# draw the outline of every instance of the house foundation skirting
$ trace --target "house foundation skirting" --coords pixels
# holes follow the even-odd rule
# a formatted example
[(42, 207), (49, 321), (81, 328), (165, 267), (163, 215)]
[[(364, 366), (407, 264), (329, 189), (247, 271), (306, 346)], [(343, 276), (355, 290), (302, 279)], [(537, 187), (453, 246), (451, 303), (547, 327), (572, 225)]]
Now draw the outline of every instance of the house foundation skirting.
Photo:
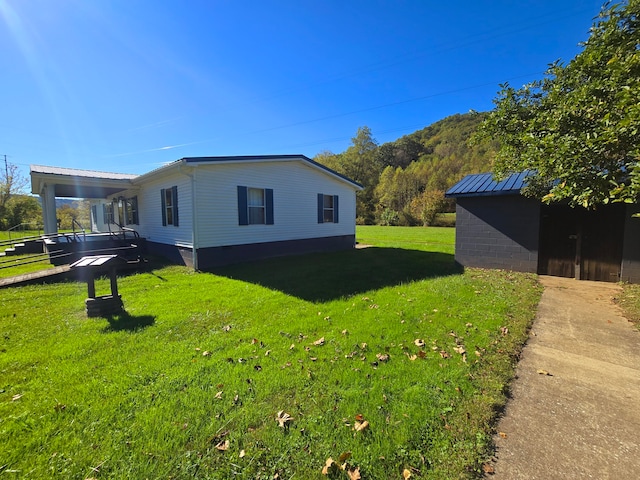
[[(355, 235), (338, 236), (270, 242), (203, 248), (198, 249), (197, 253), (198, 263), (198, 269), (203, 270), (226, 265), (280, 256), (347, 250), (355, 247)], [(178, 264), (194, 267), (193, 260), (193, 251), (189, 248), (147, 241), (147, 248), (150, 253), (163, 256)]]

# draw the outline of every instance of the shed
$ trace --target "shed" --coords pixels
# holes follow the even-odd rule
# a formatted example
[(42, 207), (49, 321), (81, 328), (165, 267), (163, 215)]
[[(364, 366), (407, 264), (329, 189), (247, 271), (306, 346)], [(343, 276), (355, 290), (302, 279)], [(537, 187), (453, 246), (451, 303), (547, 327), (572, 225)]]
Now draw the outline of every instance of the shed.
[(572, 208), (565, 204), (545, 204), (521, 194), (529, 172), (513, 174), (501, 181), (496, 181), (491, 173), (468, 175), (446, 192), (447, 197), (456, 199), (456, 262), (467, 267), (495, 268), (597, 281), (640, 283), (640, 218), (634, 217), (640, 210), (639, 205), (617, 204), (604, 205), (594, 210)]

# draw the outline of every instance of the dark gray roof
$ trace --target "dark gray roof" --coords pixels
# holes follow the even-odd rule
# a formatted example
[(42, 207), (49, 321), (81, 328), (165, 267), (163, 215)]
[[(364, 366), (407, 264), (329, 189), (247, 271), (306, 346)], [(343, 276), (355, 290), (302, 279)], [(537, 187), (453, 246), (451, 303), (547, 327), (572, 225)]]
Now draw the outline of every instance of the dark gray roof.
[(461, 197), (484, 196), (509, 195), (519, 195), (521, 190), (526, 184), (526, 179), (532, 172), (526, 171), (512, 174), (503, 180), (498, 182), (494, 178), (492, 173), (485, 173), (468, 175), (448, 190), (445, 194), (446, 197)]

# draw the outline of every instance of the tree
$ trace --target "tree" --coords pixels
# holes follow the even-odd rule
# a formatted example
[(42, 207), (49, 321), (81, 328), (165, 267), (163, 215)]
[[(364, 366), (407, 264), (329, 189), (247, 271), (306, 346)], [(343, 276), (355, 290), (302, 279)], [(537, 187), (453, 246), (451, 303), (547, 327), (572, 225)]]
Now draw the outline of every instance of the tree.
[(617, 201), (636, 202), (640, 191), (640, 0), (629, 0), (616, 6), (606, 5), (595, 20), (581, 52), (565, 66), (559, 61), (550, 65), (544, 78), (517, 90), (505, 84), (495, 100), (496, 108), (481, 125), (479, 138), (497, 138), (501, 144), (494, 166), (495, 175), (502, 179), (510, 173), (531, 170), (525, 194), (540, 198), (546, 202), (566, 200), (572, 205), (590, 207)]
[(9, 205), (9, 201), (12, 196), (22, 192), (28, 183), (26, 178), (21, 175), (17, 166), (7, 162), (5, 157), (4, 168), (0, 168), (0, 228), (6, 229), (16, 225), (12, 223), (16, 219), (9, 219), (7, 216)]

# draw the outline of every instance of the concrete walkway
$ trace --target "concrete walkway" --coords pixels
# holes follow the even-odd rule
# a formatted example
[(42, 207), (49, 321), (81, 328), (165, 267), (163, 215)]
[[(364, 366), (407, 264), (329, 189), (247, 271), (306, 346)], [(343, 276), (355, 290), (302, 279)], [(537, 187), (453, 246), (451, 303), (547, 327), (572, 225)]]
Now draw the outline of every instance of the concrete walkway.
[(509, 480), (520, 479), (640, 479), (640, 332), (624, 318), (612, 299), (622, 291), (617, 284), (583, 281), (554, 277), (541, 277), (544, 291), (530, 338), (517, 369), (517, 377), (512, 386), (512, 397), (498, 426), (495, 441), (497, 448), (496, 461), (490, 465), (494, 471), (488, 478)]

